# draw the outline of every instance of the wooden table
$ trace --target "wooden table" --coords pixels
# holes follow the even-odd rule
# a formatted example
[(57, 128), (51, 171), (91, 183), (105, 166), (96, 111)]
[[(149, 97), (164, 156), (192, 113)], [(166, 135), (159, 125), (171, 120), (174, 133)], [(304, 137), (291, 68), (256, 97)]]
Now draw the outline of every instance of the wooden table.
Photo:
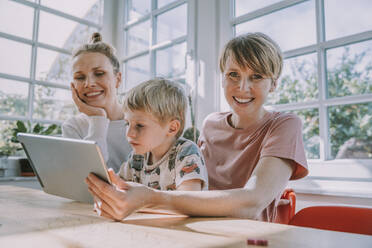
[(178, 215), (144, 214), (136, 213), (121, 222), (114, 222), (97, 216), (92, 210), (92, 206), (47, 194), (40, 190), (7, 185), (0, 185), (0, 247), (129, 247), (249, 247), (246, 243), (246, 238), (260, 238), (267, 239), (270, 247), (372, 247), (372, 236), (351, 234), (347, 233), (327, 231), (240, 219), (222, 218), (194, 218)]

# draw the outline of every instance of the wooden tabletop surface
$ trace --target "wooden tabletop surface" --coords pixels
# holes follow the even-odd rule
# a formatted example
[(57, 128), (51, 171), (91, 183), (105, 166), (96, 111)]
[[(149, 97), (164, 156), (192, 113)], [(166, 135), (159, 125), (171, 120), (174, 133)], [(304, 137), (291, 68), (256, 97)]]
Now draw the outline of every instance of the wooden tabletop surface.
[(254, 247), (246, 244), (247, 238), (268, 239), (268, 247), (358, 247), (372, 247), (372, 236), (352, 234), (348, 233), (328, 231), (240, 219), (222, 218), (199, 218), (173, 215), (137, 213), (120, 222), (114, 222), (97, 216), (93, 211), (91, 205), (75, 202), (70, 200), (47, 194), (40, 190), (8, 185), (0, 185), (0, 247), (136, 247)]

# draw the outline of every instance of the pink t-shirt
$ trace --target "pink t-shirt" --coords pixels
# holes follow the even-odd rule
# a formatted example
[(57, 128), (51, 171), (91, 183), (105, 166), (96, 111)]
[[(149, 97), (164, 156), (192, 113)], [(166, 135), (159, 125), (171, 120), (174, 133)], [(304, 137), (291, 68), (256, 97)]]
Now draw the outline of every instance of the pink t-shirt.
[[(306, 176), (308, 172), (304, 148), (302, 138), (302, 124), (300, 119), (296, 115), (289, 113), (271, 112), (267, 112), (259, 123), (247, 129), (236, 129), (230, 126), (227, 118), (233, 114), (231, 112), (211, 113), (205, 120), (199, 141), (199, 145), (204, 156), (209, 176), (209, 189), (213, 190), (218, 189), (224, 189), (243, 188), (250, 177), (260, 158), (269, 156), (283, 158), (294, 161), (295, 168), (290, 179), (298, 179)], [(276, 214), (276, 207), (280, 198), (279, 194), (270, 205), (264, 210), (259, 219), (265, 221), (273, 221)]]

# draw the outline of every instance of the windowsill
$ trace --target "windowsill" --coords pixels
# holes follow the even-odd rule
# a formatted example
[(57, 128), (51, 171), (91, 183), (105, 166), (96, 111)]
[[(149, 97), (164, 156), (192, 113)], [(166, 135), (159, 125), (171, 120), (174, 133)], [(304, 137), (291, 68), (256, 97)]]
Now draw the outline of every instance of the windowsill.
[(372, 160), (370, 159), (357, 160), (347, 159), (341, 160), (323, 161), (313, 160), (309, 160), (309, 174), (305, 179), (290, 181), (289, 186), (299, 193), (324, 195), (352, 197), (372, 198)]
[(323, 195), (338, 196), (351, 197), (372, 198), (372, 182), (361, 182), (338, 180), (328, 180), (318, 179), (306, 178), (301, 180), (293, 181), (289, 181), (289, 187), (293, 188), (295, 192), (307, 194), (314, 194)]
[(13, 181), (37, 181), (36, 175), (35, 177), (24, 177), (18, 176), (20, 177), (0, 177), (0, 182)]

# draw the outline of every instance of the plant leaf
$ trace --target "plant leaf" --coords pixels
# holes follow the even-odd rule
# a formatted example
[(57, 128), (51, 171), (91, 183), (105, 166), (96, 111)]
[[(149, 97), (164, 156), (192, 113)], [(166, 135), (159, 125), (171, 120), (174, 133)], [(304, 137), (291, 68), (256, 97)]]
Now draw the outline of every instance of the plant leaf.
[(17, 130), (14, 130), (18, 133), (19, 132), (27, 132), (27, 129), (23, 121), (19, 121), (19, 119), (16, 123), (17, 127)]
[(59, 127), (55, 124), (50, 125), (45, 131), (44, 130), (42, 134), (47, 135), (49, 135), (53, 133), (56, 128)]
[(38, 123), (34, 126), (34, 127), (32, 131), (32, 133), (38, 134), (41, 133), (41, 132), (43, 128), (43, 126)]

